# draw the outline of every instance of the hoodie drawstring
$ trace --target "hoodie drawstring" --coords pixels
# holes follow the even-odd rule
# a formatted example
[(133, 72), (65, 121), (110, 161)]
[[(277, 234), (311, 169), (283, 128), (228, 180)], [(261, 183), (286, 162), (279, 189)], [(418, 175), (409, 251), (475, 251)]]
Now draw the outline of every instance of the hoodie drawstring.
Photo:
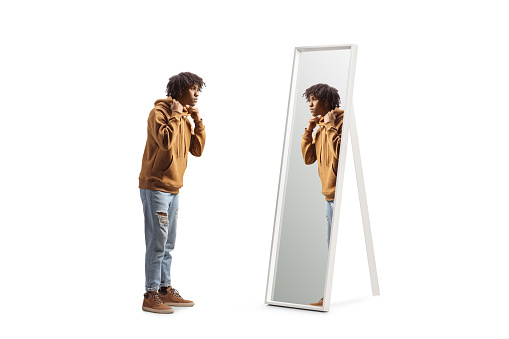
[(181, 117), (180, 119), (179, 128), (179, 138), (178, 137), (179, 141), (177, 148), (177, 155), (180, 159), (181, 155), (182, 154), (184, 158), (186, 154), (186, 150), (185, 148), (186, 142), (185, 138), (186, 136), (184, 132), (184, 129), (183, 124), (185, 123), (185, 119)]
[[(181, 142), (182, 142), (180, 137), (179, 138), (178, 137), (179, 141), (179, 142), (177, 146), (177, 157), (180, 158), (180, 156)], [(180, 121), (179, 126), (178, 136), (179, 136), (181, 135), (182, 131), (181, 125), (181, 121)], [(179, 120), (182, 120), (180, 118), (179, 118)]]
[(322, 146), (322, 153), (325, 152), (325, 165), (327, 166), (329, 165), (328, 158), (327, 141), (325, 133), (325, 127), (324, 130), (322, 132), (323, 137), (321, 138), (323, 139)]
[(328, 148), (326, 136), (325, 129), (324, 125), (319, 125), (322, 127), (320, 133), (321, 131), (321, 136), (319, 137), (323, 140), (321, 140), (321, 147), (319, 156), (319, 160), (320, 164), (327, 166), (329, 165), (329, 157), (327, 148)]

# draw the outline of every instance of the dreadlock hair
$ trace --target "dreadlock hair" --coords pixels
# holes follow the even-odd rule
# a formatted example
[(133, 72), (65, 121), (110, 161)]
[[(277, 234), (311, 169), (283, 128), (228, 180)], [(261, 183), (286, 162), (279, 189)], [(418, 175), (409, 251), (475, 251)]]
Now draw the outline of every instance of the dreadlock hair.
[(177, 75), (170, 77), (166, 89), (166, 95), (171, 97), (175, 99), (181, 94), (183, 90), (192, 86), (197, 85), (200, 92), (205, 85), (202, 78), (197, 75), (190, 72), (182, 72)]
[(324, 101), (328, 109), (329, 110), (333, 110), (335, 107), (339, 107), (340, 102), (341, 102), (339, 94), (337, 89), (333, 87), (326, 84), (319, 83), (312, 86), (306, 89), (305, 94), (304, 92), (303, 97), (306, 97), (306, 101), (309, 102), (310, 100), (310, 96), (312, 95)]

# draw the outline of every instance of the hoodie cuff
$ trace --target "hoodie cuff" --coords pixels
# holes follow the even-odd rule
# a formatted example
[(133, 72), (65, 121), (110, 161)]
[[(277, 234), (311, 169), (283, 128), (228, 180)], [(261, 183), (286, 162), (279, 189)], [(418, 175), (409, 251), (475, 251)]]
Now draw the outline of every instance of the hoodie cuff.
[(306, 139), (311, 139), (312, 141), (312, 135), (313, 131), (310, 131), (306, 129), (308, 128), (305, 128), (304, 133), (302, 137)]
[(199, 121), (194, 121), (195, 125), (195, 131), (199, 131), (204, 129), (203, 119), (201, 117)]

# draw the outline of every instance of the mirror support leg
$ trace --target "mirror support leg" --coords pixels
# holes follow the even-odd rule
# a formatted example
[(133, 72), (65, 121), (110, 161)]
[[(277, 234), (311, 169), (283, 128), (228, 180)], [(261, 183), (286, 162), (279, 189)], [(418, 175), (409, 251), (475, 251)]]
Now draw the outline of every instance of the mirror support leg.
[(371, 230), (369, 217), (367, 203), (363, 173), (360, 155), (359, 143), (353, 104), (352, 106), (350, 125), (350, 135), (356, 175), (359, 198), (362, 218), (365, 242), (370, 276), (371, 281), (372, 295), (380, 295), (377, 273), (374, 252)]

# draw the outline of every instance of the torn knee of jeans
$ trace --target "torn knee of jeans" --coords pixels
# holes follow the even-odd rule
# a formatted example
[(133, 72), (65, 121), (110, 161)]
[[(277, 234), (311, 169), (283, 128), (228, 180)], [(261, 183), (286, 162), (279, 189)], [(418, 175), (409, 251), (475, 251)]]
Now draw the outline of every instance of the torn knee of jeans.
[(158, 216), (160, 225), (164, 225), (168, 224), (168, 218), (167, 213), (163, 212), (156, 212)]

